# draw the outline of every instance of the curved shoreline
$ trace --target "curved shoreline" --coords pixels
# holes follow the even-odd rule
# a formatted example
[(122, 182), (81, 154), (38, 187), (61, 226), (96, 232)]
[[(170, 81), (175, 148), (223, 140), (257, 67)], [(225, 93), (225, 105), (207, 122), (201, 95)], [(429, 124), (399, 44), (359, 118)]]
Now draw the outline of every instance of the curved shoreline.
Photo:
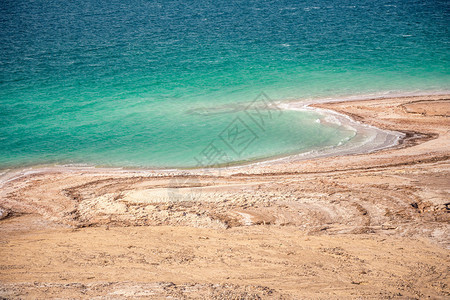
[(357, 121), (347, 114), (338, 112), (331, 109), (327, 109), (313, 106), (319, 103), (331, 103), (334, 101), (326, 102), (311, 102), (296, 102), (280, 103), (278, 106), (285, 110), (313, 111), (322, 115), (324, 122), (332, 123), (336, 123), (340, 126), (348, 127), (355, 131), (355, 135), (342, 144), (285, 156), (273, 159), (269, 158), (263, 161), (248, 163), (247, 165), (257, 164), (262, 165), (274, 163), (294, 162), (297, 161), (315, 159), (332, 156), (342, 156), (358, 154), (364, 154), (379, 151), (398, 146), (406, 136), (404, 132), (383, 129)]
[[(330, 117), (334, 118), (344, 126), (348, 126), (355, 130), (356, 135), (342, 145), (333, 146), (294, 154), (288, 154), (249, 161), (240, 161), (229, 163), (225, 167), (211, 168), (206, 169), (227, 169), (234, 170), (254, 166), (269, 166), (273, 164), (280, 164), (328, 157), (354, 155), (371, 153), (401, 146), (410, 139), (418, 140), (415, 134), (407, 131), (395, 130), (374, 126), (361, 120), (357, 120), (354, 115), (344, 111), (343, 112), (323, 107), (323, 105), (338, 103), (347, 103), (363, 101), (368, 101), (392, 99), (407, 99), (421, 97), (450, 97), (449, 94), (433, 93), (428, 93), (422, 94), (418, 94), (393, 96), (369, 96), (365, 97), (361, 96), (351, 96), (342, 98), (307, 100), (297, 100), (277, 101), (277, 105), (284, 110), (313, 111), (323, 115), (325, 120)], [(36, 172), (37, 170), (62, 169), (73, 169), (89, 171), (93, 169), (114, 171), (112, 170), (139, 172), (151, 171), (164, 173), (171, 172), (180, 172), (204, 170), (205, 168), (172, 168), (113, 166), (107, 166), (83, 164), (56, 164), (39, 164), (21, 167), (0, 169), (0, 184), (3, 184), (3, 177), (9, 173), (24, 173), (28, 171)], [(355, 138), (357, 141), (355, 145)]]

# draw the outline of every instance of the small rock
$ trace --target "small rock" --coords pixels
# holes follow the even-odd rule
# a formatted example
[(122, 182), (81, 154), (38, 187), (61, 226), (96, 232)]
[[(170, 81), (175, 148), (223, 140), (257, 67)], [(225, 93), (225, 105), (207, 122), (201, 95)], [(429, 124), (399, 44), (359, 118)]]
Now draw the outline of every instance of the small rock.
[(4, 210), (5, 209), (0, 208), (0, 220), (6, 218), (8, 215), (9, 214), (8, 211)]

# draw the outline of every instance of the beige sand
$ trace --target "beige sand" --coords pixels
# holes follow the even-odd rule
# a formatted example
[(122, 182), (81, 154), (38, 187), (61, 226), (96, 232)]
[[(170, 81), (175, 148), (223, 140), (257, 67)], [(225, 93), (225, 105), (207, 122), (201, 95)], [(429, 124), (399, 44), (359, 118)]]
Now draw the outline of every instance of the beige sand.
[(397, 147), (368, 154), (326, 157), (309, 160), (292, 159), (221, 170), (212, 170), (208, 176), (201, 171), (163, 171), (60, 167), (52, 167), (13, 171), (3, 174), (0, 198), (0, 297), (23, 298), (74, 297), (143, 298), (208, 298), (227, 299), (284, 298), (288, 299), (309, 298), (450, 298), (449, 265), (450, 145), (449, 96), (441, 95), (316, 104), (316, 106), (344, 113), (361, 122), (382, 128), (406, 133), (406, 139)]

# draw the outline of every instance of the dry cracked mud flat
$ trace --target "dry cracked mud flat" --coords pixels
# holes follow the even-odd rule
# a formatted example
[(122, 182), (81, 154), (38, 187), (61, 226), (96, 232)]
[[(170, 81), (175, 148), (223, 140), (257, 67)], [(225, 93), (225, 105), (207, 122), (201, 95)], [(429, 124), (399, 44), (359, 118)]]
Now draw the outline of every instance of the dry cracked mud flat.
[(328, 103), (315, 105), (344, 113), (359, 121), (386, 129), (404, 132), (406, 137), (399, 146), (374, 153), (275, 163), (209, 171), (207, 176), (200, 170), (176, 171), (132, 170), (51, 166), (9, 171), (2, 175), (0, 198), (0, 298), (77, 298), (122, 299), (140, 298), (161, 299), (296, 299), (300, 298), (329, 299), (355, 298), (446, 299), (450, 297), (449, 279), (450, 141), (449, 101), (446, 95)]

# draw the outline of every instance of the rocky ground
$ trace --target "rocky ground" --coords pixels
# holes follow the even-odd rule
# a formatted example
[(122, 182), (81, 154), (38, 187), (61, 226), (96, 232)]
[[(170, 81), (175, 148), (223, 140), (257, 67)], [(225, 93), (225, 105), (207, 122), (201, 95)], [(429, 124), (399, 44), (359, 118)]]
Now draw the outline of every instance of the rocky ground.
[(315, 105), (347, 114), (357, 120), (386, 129), (402, 131), (407, 137), (398, 147), (368, 154), (322, 158), (304, 161), (290, 161), (209, 171), (207, 176), (199, 170), (179, 171), (126, 170), (68, 167), (45, 167), (7, 172), (2, 176), (0, 198), (0, 297), (13, 298), (83, 297), (88, 298), (173, 298), (226, 299), (367, 298), (450, 298), (449, 278), (450, 142), (449, 101), (446, 96), (424, 96), (319, 104)]

